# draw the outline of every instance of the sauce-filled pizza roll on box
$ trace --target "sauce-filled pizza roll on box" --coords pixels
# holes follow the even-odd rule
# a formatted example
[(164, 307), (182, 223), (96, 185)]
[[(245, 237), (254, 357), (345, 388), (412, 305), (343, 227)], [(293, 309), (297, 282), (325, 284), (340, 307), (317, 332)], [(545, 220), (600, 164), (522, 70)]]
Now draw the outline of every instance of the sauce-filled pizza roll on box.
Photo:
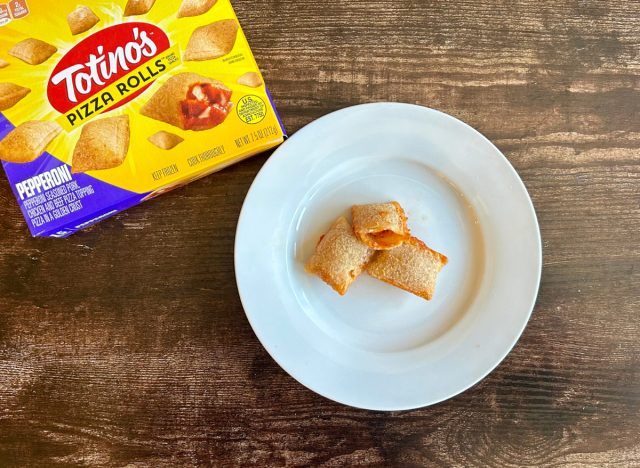
[(101, 1), (29, 0), (28, 12), (0, 26), (0, 110), (0, 161), (33, 236), (64, 237), (128, 208), (280, 144), (286, 136), (271, 97), (229, 0), (184, 0), (180, 1), (132, 0)]

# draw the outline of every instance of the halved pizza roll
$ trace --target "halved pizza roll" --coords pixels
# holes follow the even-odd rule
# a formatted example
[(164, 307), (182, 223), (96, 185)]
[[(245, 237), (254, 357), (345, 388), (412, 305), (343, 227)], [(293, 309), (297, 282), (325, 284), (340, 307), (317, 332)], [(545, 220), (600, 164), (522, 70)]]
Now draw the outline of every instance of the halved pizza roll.
[(168, 150), (172, 149), (176, 146), (184, 141), (183, 137), (164, 131), (160, 131), (148, 138), (148, 141), (156, 146), (161, 149)]
[(37, 65), (42, 63), (49, 59), (52, 55), (56, 53), (57, 48), (52, 45), (38, 39), (32, 38), (28, 38), (14, 45), (8, 52), (11, 55), (31, 65)]
[(317, 245), (316, 250), (305, 266), (305, 271), (316, 275), (329, 285), (341, 295), (345, 294), (352, 283), (360, 274), (371, 258), (374, 252), (356, 238), (350, 225), (344, 217), (339, 217), (330, 229), (320, 240)]
[(100, 20), (96, 14), (88, 7), (80, 5), (66, 17), (72, 35), (77, 35), (87, 31), (94, 27)]
[(72, 173), (76, 173), (114, 168), (120, 166), (124, 161), (128, 152), (130, 137), (129, 119), (127, 115), (93, 120), (83, 126), (80, 137), (74, 149), (72, 164)]
[(189, 17), (198, 16), (208, 12), (212, 7), (216, 4), (217, 0), (183, 0), (178, 12), (177, 16), (178, 18), (185, 17)]
[(358, 205), (352, 207), (353, 226), (356, 236), (364, 243), (370, 247), (377, 250), (383, 250), (395, 248), (401, 244), (410, 237), (410, 232), (407, 226), (407, 218), (400, 204), (395, 202), (380, 204)]
[(10, 64), (10, 63), (2, 59), (0, 59), (0, 69), (8, 67)]
[(189, 61), (197, 61), (208, 60), (218, 58), (228, 54), (232, 51), (236, 40), (238, 28), (238, 23), (232, 19), (226, 19), (207, 25), (199, 27), (195, 29), (189, 41), (184, 54), (184, 60)]
[(156, 120), (164, 122), (184, 130), (191, 130), (198, 131), (211, 129), (224, 121), (234, 104), (230, 101), (232, 91), (220, 82), (194, 73), (182, 73), (172, 77), (163, 84), (140, 110), (141, 114)]
[(124, 12), (124, 17), (143, 15), (149, 12), (153, 6), (156, 0), (128, 0)]
[(31, 91), (30, 89), (11, 83), (0, 83), (0, 111), (6, 110), (12, 107), (29, 94)]
[(19, 163), (26, 163), (31, 162), (38, 158), (46, 149), (51, 142), (62, 130), (60, 126), (53, 122), (29, 121), (20, 125), (7, 134), (0, 142), (0, 159), (8, 162)]
[(421, 240), (411, 236), (407, 241), (394, 249), (377, 252), (371, 262), (366, 266), (366, 270), (369, 275), (431, 301), (435, 290), (437, 277), (441, 269), (447, 264), (448, 260), (446, 256), (429, 248)]
[(262, 80), (259, 74), (255, 72), (247, 72), (238, 78), (237, 83), (245, 86), (252, 87), (258, 87), (263, 84)]

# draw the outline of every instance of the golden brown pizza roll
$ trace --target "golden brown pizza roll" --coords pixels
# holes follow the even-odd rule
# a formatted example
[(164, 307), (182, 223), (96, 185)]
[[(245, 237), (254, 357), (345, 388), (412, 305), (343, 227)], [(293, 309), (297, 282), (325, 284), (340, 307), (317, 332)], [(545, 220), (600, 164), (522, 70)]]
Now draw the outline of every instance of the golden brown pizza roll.
[(236, 40), (238, 28), (238, 23), (232, 19), (226, 19), (207, 25), (195, 29), (189, 41), (184, 54), (184, 60), (189, 61), (198, 61), (214, 59), (229, 54), (232, 50)]
[(80, 137), (74, 149), (72, 164), (72, 173), (76, 173), (114, 168), (120, 166), (127, 156), (130, 140), (129, 117), (125, 115), (115, 117), (105, 118), (91, 121), (83, 126)]
[(356, 205), (352, 207), (353, 226), (356, 236), (364, 243), (370, 247), (377, 250), (384, 250), (397, 247), (410, 237), (410, 232), (407, 226), (407, 218), (400, 204), (395, 202), (380, 204)]
[(183, 137), (164, 131), (160, 131), (148, 138), (148, 142), (149, 141), (156, 146), (161, 149), (168, 150), (172, 149), (176, 146), (184, 141)]
[(434, 293), (437, 277), (440, 271), (448, 261), (447, 257), (429, 248), (421, 241), (415, 237), (411, 237), (401, 245), (391, 250), (378, 251), (366, 268), (367, 273), (371, 276), (393, 285), (428, 300), (432, 298)]
[(262, 80), (259, 74), (255, 72), (247, 72), (238, 78), (237, 83), (245, 86), (252, 87), (258, 87), (263, 84)]
[(37, 65), (42, 63), (49, 59), (52, 55), (56, 53), (57, 48), (52, 45), (38, 39), (28, 38), (14, 45), (8, 52), (11, 55), (31, 65)]
[(0, 111), (6, 110), (12, 107), (16, 104), (31, 92), (30, 88), (26, 88), (12, 83), (0, 83)]
[(98, 17), (89, 7), (80, 5), (66, 17), (72, 35), (77, 35), (87, 31), (94, 27), (100, 20)]
[(231, 90), (218, 81), (193, 73), (182, 73), (172, 77), (164, 83), (141, 109), (140, 113), (150, 118), (164, 122), (184, 130), (191, 130), (198, 131), (211, 129), (224, 121), (233, 106), (230, 100)]
[(143, 15), (149, 12), (153, 6), (156, 0), (128, 0), (124, 12), (124, 17)]
[(43, 153), (51, 142), (62, 130), (60, 126), (53, 122), (29, 121), (20, 125), (7, 134), (0, 143), (0, 159), (10, 162), (17, 163), (27, 163), (35, 160)]
[(183, 0), (178, 12), (177, 16), (178, 18), (185, 17), (189, 17), (198, 16), (208, 12), (212, 7), (216, 4), (217, 0)]
[(339, 217), (330, 229), (320, 240), (317, 245), (316, 250), (305, 266), (306, 271), (316, 275), (337, 291), (340, 295), (344, 295), (349, 287), (360, 274), (371, 258), (374, 252), (356, 238), (350, 225), (344, 217)]
[(0, 69), (8, 67), (10, 64), (10, 63), (2, 59), (0, 59)]

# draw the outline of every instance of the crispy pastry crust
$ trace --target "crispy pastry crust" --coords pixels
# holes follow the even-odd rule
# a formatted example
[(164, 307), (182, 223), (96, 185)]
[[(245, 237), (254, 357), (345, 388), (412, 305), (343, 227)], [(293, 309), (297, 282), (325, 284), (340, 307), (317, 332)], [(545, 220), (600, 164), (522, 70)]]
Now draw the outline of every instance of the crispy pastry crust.
[(366, 270), (369, 275), (397, 287), (412, 293), (427, 300), (431, 300), (435, 290), (437, 277), (442, 268), (449, 262), (446, 256), (428, 247), (421, 240), (411, 237), (400, 246), (394, 249), (377, 252), (371, 262), (367, 265)]
[(339, 217), (325, 235), (321, 237), (314, 253), (305, 266), (305, 270), (309, 273), (315, 274), (328, 284), (341, 295), (345, 294), (352, 283), (360, 274), (371, 258), (374, 252), (356, 238), (349, 223), (344, 217)]

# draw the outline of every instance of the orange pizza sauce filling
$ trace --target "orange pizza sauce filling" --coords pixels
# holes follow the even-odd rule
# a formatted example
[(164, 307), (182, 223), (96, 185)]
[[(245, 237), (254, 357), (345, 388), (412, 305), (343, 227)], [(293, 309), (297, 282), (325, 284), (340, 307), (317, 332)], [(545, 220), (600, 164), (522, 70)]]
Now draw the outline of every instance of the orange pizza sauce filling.
[(187, 98), (181, 102), (182, 116), (184, 120), (184, 127), (188, 130), (205, 130), (213, 128), (223, 122), (234, 105), (230, 101), (231, 91), (227, 89), (221, 89), (209, 83), (192, 84), (187, 94)]
[(407, 236), (399, 234), (393, 231), (389, 230), (385, 230), (378, 233), (372, 234), (368, 234), (368, 237), (372, 239), (377, 245), (383, 248), (387, 248), (396, 246), (400, 243), (406, 240)]

